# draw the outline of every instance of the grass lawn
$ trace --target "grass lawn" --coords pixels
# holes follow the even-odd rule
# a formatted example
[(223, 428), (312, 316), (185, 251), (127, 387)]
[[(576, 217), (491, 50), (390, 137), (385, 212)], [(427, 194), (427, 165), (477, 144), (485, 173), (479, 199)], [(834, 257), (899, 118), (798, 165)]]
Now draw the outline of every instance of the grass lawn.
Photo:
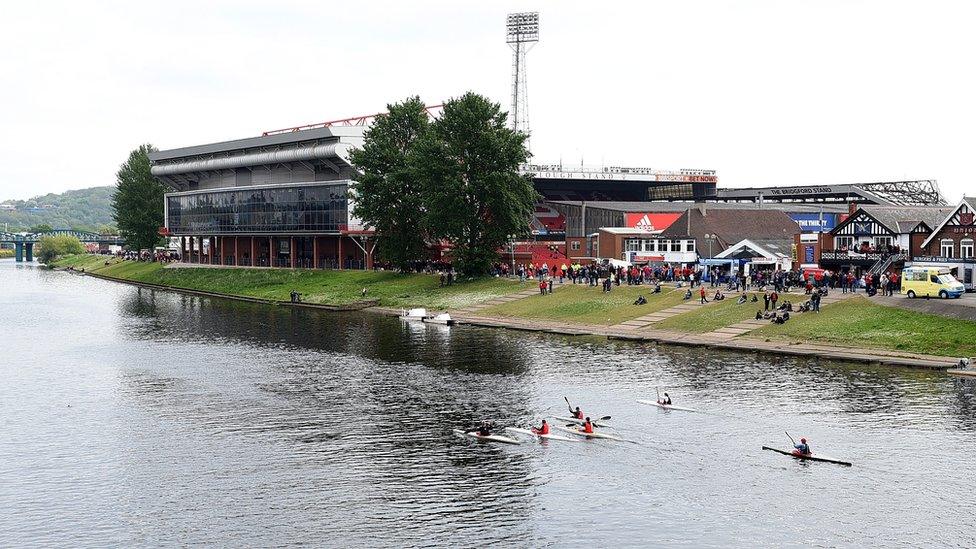
[[(614, 287), (610, 293), (604, 293), (601, 287), (592, 287), (581, 285), (564, 284), (554, 286), (554, 293), (550, 295), (536, 295), (483, 309), (478, 314), (486, 316), (562, 321), (581, 324), (612, 325), (670, 307), (681, 303), (685, 289), (662, 288), (662, 294), (652, 294), (650, 286), (624, 286)], [(641, 306), (632, 305), (639, 294), (643, 294), (649, 303)]]
[(749, 334), (754, 336), (798, 342), (811, 341), (854, 347), (869, 347), (953, 357), (976, 357), (976, 322), (956, 319), (874, 304), (868, 298), (859, 296), (826, 306), (820, 314), (807, 314), (792, 316), (790, 321), (781, 325), (771, 324)]
[(111, 259), (109, 265), (105, 265), (106, 257), (87, 255), (66, 257), (56, 262), (57, 267), (72, 267), (107, 276), (173, 287), (268, 299), (289, 300), (292, 289), (302, 293), (304, 301), (328, 304), (344, 304), (360, 300), (362, 287), (368, 288), (367, 299), (379, 299), (380, 305), (394, 307), (423, 306), (433, 310), (461, 308), (499, 296), (516, 292), (526, 287), (513, 280), (494, 278), (487, 278), (457, 283), (449, 287), (440, 288), (438, 276), (415, 274), (404, 275), (386, 271), (350, 271), (220, 268), (165, 268), (160, 264)]
[[(654, 324), (654, 328), (685, 332), (698, 333), (708, 332), (754, 318), (757, 310), (762, 310), (763, 306), (762, 293), (753, 293), (748, 294), (749, 296), (756, 295), (760, 298), (757, 303), (748, 302), (743, 304), (737, 304), (738, 294), (729, 293), (723, 302), (702, 307), (689, 312), (677, 315)], [(714, 295), (714, 291), (709, 294)]]

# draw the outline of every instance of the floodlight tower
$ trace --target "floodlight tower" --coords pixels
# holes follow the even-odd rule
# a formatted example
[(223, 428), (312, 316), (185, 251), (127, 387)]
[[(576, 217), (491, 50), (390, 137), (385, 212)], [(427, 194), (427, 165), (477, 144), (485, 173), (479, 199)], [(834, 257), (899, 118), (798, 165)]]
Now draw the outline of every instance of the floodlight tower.
[(512, 129), (529, 134), (529, 125), (527, 95), (526, 62), (526, 55), (533, 45), (539, 41), (539, 12), (524, 12), (507, 14), (507, 24), (506, 41), (513, 51), (513, 70), (511, 115)]

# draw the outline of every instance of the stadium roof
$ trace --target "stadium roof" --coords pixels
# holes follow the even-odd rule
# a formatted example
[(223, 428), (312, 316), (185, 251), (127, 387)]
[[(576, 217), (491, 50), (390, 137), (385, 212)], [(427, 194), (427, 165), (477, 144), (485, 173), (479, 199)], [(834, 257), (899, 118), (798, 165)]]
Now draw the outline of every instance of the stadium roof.
[[(584, 201), (585, 207), (590, 208), (624, 212), (683, 212), (690, 208), (704, 206), (706, 210), (762, 210), (785, 211), (796, 213), (848, 213), (848, 205), (837, 203), (809, 204), (793, 202), (784, 203), (768, 202), (762, 204), (750, 202), (743, 203), (733, 202), (729, 203), (721, 202), (714, 202), (698, 203), (689, 201), (673, 202), (643, 201)], [(547, 200), (547, 203), (560, 205), (581, 207), (581, 201)]]
[(911, 180), (905, 181), (842, 184), (737, 188), (721, 188), (717, 190), (717, 200), (724, 201), (779, 202), (857, 202), (891, 206), (900, 205), (912, 206), (931, 205), (945, 205), (947, 201), (941, 196), (936, 180)]

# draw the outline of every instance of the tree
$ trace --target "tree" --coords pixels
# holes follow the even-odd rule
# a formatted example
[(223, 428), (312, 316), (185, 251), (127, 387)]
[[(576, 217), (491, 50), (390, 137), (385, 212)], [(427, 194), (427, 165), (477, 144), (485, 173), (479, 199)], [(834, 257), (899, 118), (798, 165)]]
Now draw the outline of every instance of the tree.
[(353, 214), (375, 230), (378, 237), (378, 255), (403, 269), (409, 267), (411, 263), (424, 257), (429, 239), (425, 219), (425, 208), (422, 182), (417, 178), (412, 158), (416, 141), (429, 132), (429, 123), (424, 104), (418, 96), (388, 106), (388, 113), (378, 116), (365, 135), (364, 147), (351, 152), (350, 159), (359, 172), (353, 187)]
[(37, 256), (39, 261), (44, 264), (49, 264), (59, 257), (66, 255), (85, 253), (85, 249), (81, 242), (76, 237), (67, 235), (42, 236), (38, 241), (38, 245)]
[(128, 246), (133, 249), (151, 249), (162, 241), (157, 231), (164, 221), (164, 187), (151, 174), (148, 153), (157, 151), (151, 144), (144, 144), (131, 152), (126, 162), (122, 164), (117, 174), (117, 187), (112, 199), (113, 216), (121, 236), (125, 239)]
[(433, 237), (447, 239), (452, 243), (455, 261), (460, 271), (470, 277), (486, 274), (510, 234), (524, 233), (529, 222), (538, 196), (529, 177), (520, 175), (518, 168), (531, 156), (525, 147), (526, 135), (508, 128), (506, 124), (507, 115), (498, 105), (479, 95), (469, 92), (463, 96), (446, 102), (440, 118), (431, 124), (431, 129), (417, 144), (412, 160), (413, 172), (423, 183), (424, 202), (427, 209), (427, 223)]
[(30, 227), (28, 232), (33, 233), (43, 233), (50, 232), (54, 230), (52, 226), (43, 222), (42, 224), (35, 225)]

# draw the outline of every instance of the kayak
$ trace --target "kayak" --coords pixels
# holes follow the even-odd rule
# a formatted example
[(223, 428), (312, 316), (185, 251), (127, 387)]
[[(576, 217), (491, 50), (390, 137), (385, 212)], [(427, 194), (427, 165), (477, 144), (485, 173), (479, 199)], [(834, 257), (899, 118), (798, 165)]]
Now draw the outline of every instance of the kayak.
[[(553, 416), (553, 419), (568, 423), (574, 423), (580, 425), (585, 424), (585, 419), (579, 419), (571, 417), (559, 416)], [(590, 421), (596, 427), (603, 427), (607, 426), (607, 423), (599, 421)]]
[(665, 404), (660, 403), (656, 401), (646, 400), (642, 400), (638, 399), (637, 402), (642, 404), (654, 406), (667, 410), (676, 410), (694, 412), (699, 411), (694, 409), (680, 406)]
[(537, 434), (528, 429), (515, 428), (511, 427), (508, 427), (504, 430), (511, 432), (523, 434), (547, 440), (555, 440), (573, 442), (578, 442), (581, 440), (550, 433), (551, 434)]
[(818, 461), (837, 464), (851, 467), (852, 463), (829, 457), (818, 454), (811, 454), (807, 455), (801, 454), (797, 451), (793, 451), (783, 450), (766, 446), (762, 446), (762, 449), (776, 452), (785, 455), (793, 457), (801, 460)]
[(626, 439), (613, 435), (601, 432), (585, 433), (577, 428), (570, 428), (557, 425), (552, 425), (550, 426), (556, 429), (588, 438), (597, 438), (606, 439), (624, 442), (636, 443), (636, 441)]
[(494, 435), (482, 436), (475, 432), (467, 432), (458, 429), (454, 429), (453, 432), (458, 435), (471, 437), (481, 441), (487, 441), (511, 444), (520, 444), (520, 441), (514, 438), (492, 434)]

